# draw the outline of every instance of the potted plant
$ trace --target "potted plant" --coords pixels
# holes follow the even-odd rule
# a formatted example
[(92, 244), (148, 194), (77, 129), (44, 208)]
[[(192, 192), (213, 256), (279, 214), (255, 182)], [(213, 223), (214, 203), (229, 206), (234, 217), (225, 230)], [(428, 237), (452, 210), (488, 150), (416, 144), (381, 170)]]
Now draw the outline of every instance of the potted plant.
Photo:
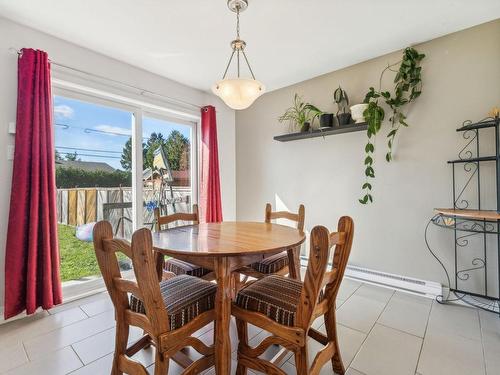
[(320, 129), (324, 129), (333, 127), (334, 125), (334, 115), (331, 113), (324, 113), (320, 115)]
[(350, 107), (352, 118), (355, 122), (356, 123), (361, 123), (365, 122), (364, 111), (368, 108), (368, 104), (362, 103), (364, 104), (357, 104)]
[(338, 107), (337, 116), (338, 121), (340, 125), (346, 125), (350, 123), (351, 115), (347, 110), (349, 103), (349, 99), (346, 91), (339, 86), (334, 92), (334, 100)]
[[(379, 79), (379, 86), (377, 91), (374, 87), (370, 87), (364, 101), (365, 108), (363, 114), (368, 126), (367, 131), (367, 143), (364, 149), (366, 156), (364, 162), (366, 179), (362, 186), (363, 196), (359, 201), (362, 204), (373, 203), (372, 188), (372, 181), (375, 177), (374, 160), (375, 162), (375, 137), (382, 128), (385, 116), (385, 111), (384, 106), (388, 111), (389, 131), (387, 135), (387, 143), (388, 149), (385, 158), (388, 163), (393, 159), (392, 149), (396, 136), (401, 127), (407, 127), (410, 125), (406, 122), (407, 116), (403, 111), (404, 107), (413, 102), (421, 95), (422, 89), (421, 62), (425, 55), (410, 47), (404, 49), (402, 58), (398, 62), (388, 65), (382, 72)], [(394, 79), (394, 88), (392, 92), (382, 90), (382, 81), (384, 74), (388, 71), (396, 73)], [(399, 68), (393, 68), (399, 64)]]
[(293, 125), (298, 126), (301, 132), (305, 132), (310, 130), (312, 125), (317, 118), (321, 116), (323, 112), (313, 105), (305, 102), (303, 100), (298, 94), (295, 94), (294, 99), (293, 105), (286, 110), (285, 113), (278, 118), (278, 122), (287, 122)]

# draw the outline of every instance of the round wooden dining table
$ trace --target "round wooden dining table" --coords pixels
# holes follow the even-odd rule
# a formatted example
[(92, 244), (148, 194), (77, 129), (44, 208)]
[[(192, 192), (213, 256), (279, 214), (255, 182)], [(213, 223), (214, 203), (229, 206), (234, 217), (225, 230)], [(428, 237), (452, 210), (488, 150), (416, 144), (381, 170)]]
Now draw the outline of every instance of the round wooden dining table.
[(218, 288), (215, 304), (216, 315), (215, 334), (215, 367), (217, 375), (229, 375), (231, 371), (231, 356), (230, 327), (232, 292), (231, 273), (240, 268), (261, 260), (267, 256), (286, 250), (288, 251), (290, 271), (296, 269), (292, 250), (305, 241), (305, 233), (294, 228), (272, 223), (246, 222), (223, 222), (184, 226), (168, 229), (153, 233), (153, 246), (155, 250), (161, 253), (214, 271)]

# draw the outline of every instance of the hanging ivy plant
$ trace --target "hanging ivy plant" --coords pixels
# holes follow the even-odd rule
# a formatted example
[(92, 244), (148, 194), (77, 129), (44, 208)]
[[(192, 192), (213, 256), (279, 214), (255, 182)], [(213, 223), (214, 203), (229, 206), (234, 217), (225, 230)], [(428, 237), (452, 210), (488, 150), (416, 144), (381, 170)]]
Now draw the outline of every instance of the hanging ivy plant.
[[(401, 126), (407, 127), (406, 116), (402, 110), (405, 106), (419, 97), (422, 91), (421, 71), (420, 62), (426, 56), (411, 47), (405, 49), (401, 60), (393, 64), (387, 66), (380, 75), (378, 92), (371, 86), (363, 102), (369, 105), (363, 113), (368, 126), (367, 133), (368, 140), (365, 149), (366, 156), (364, 161), (365, 169), (365, 181), (362, 187), (364, 196), (358, 201), (362, 204), (367, 204), (373, 202), (371, 179), (375, 178), (374, 161), (375, 146), (374, 143), (375, 137), (381, 129), (385, 116), (385, 112), (379, 101), (385, 103), (390, 109), (391, 114), (389, 118), (390, 130), (387, 135), (387, 140), (388, 150), (385, 157), (387, 162), (392, 161), (392, 149), (395, 138)], [(384, 91), (381, 88), (383, 76), (389, 70), (396, 73), (394, 80), (394, 92)], [(392, 69), (399, 64), (399, 70)]]

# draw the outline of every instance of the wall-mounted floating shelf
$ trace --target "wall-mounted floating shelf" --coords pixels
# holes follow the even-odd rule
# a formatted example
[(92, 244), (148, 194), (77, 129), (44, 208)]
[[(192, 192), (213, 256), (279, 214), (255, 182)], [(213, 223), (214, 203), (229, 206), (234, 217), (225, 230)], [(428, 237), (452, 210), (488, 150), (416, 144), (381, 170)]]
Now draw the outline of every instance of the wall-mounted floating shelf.
[(367, 125), (364, 121), (364, 123), (353, 124), (338, 126), (332, 128), (324, 129), (316, 129), (312, 131), (306, 132), (300, 132), (280, 135), (274, 137), (274, 140), (282, 142), (285, 142), (303, 139), (319, 137), (339, 134), (352, 132), (363, 131), (367, 130)]

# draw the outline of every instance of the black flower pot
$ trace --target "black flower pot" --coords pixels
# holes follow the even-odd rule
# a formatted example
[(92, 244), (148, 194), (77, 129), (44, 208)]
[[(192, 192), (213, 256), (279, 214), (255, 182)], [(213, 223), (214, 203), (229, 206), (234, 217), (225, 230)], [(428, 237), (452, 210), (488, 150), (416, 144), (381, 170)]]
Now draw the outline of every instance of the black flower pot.
[(306, 122), (301, 126), (300, 131), (301, 132), (308, 132), (310, 129), (310, 123), (308, 122)]
[(348, 125), (350, 123), (351, 119), (351, 114), (349, 113), (341, 113), (337, 115), (337, 118), (340, 126), (344, 125)]
[(334, 126), (334, 115), (330, 113), (325, 113), (320, 116), (320, 128), (330, 128)]

